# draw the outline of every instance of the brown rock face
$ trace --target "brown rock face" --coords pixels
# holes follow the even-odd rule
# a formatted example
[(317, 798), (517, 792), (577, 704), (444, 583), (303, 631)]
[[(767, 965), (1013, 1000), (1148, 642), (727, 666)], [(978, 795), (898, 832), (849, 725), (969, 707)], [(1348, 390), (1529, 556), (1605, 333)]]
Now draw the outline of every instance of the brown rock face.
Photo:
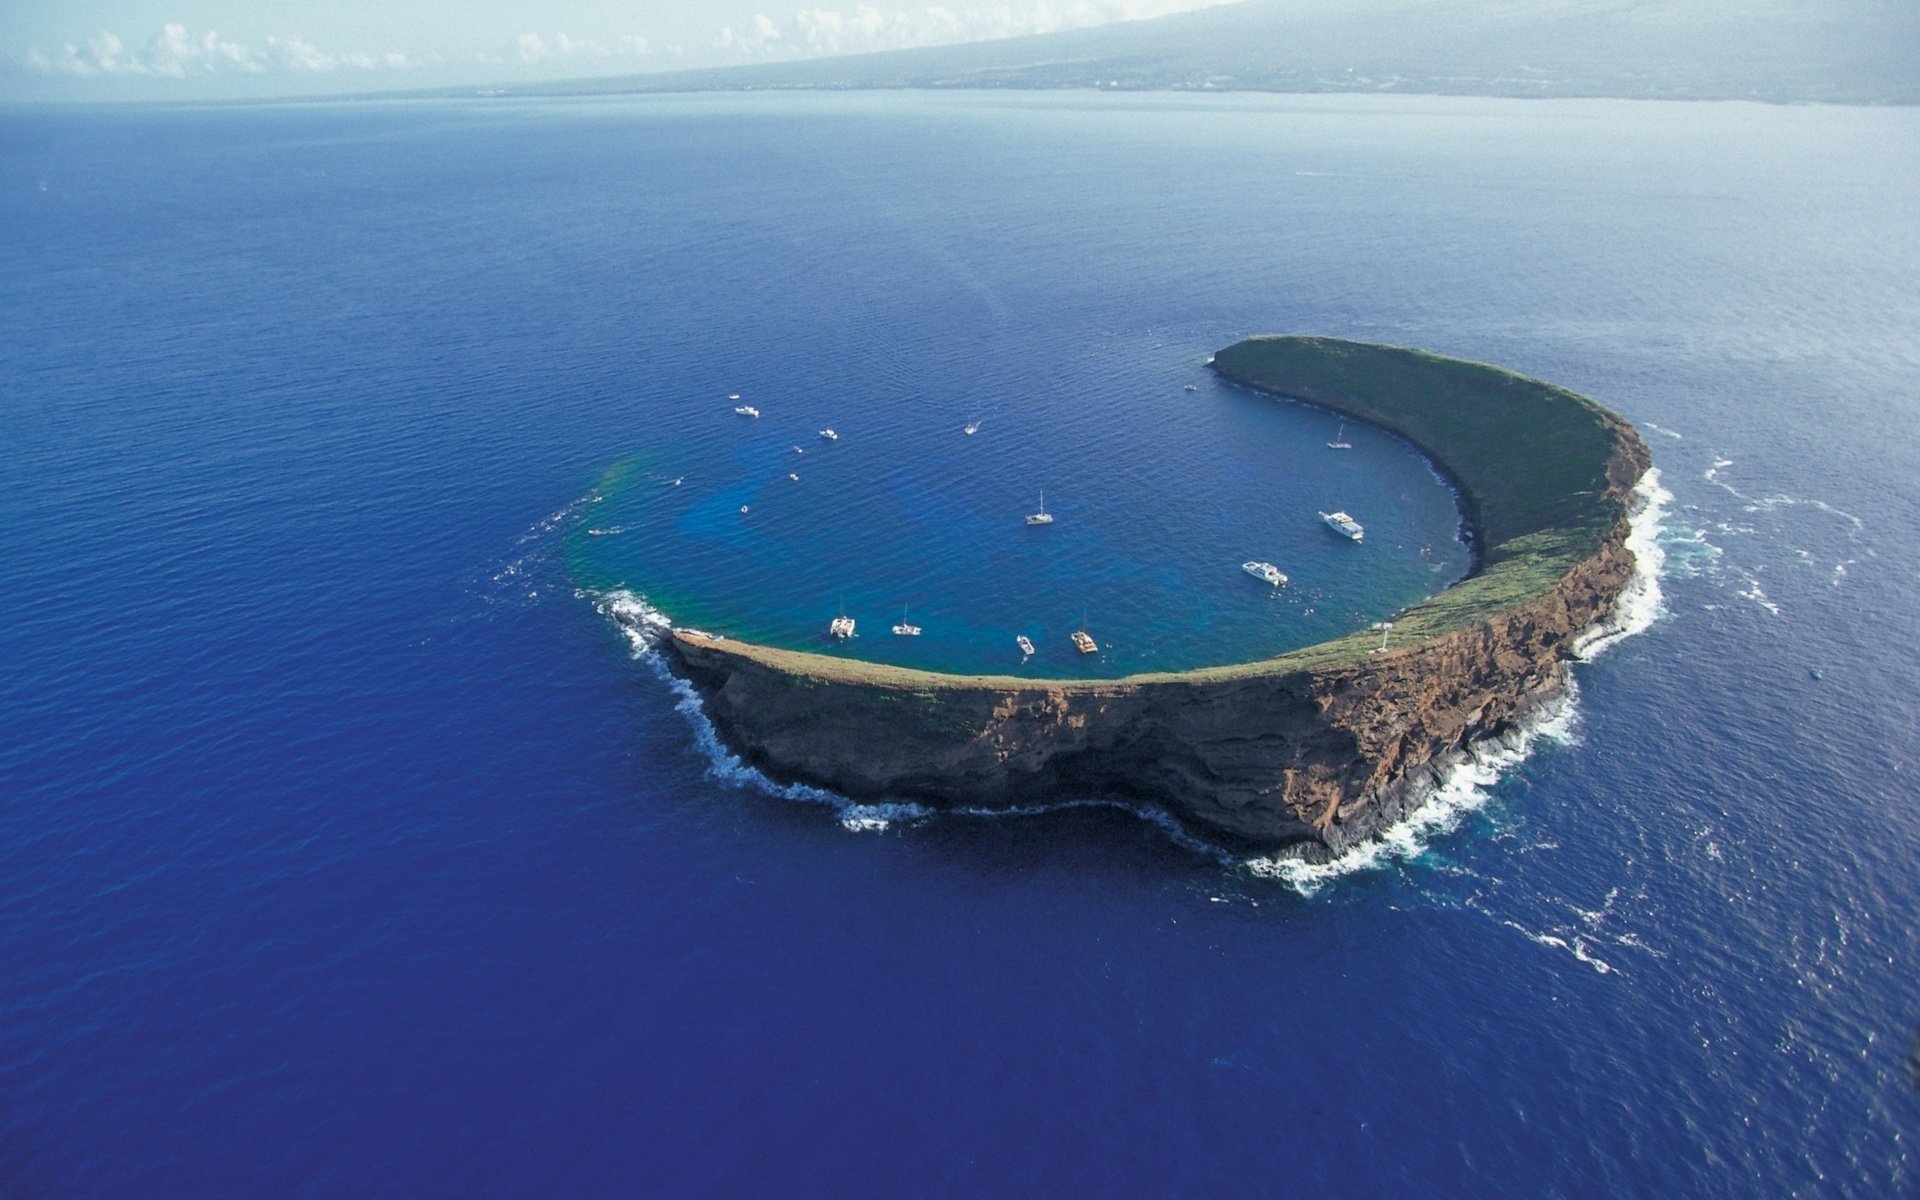
[(1491, 621), (1340, 667), (1214, 680), (918, 689), (807, 678), (743, 655), (735, 644), (677, 633), (670, 644), (683, 669), (706, 694), (710, 716), (727, 742), (754, 765), (778, 778), (807, 781), (856, 798), (905, 797), (937, 805), (1012, 806), (1075, 796), (1111, 796), (1159, 806), (1215, 839), (1264, 848), (1304, 843), (1335, 853), (1402, 815), (1441, 758), (1475, 738), (1502, 732), (1562, 686), (1569, 642), (1606, 615), (1634, 569), (1623, 524), (1606, 546), (1546, 596)]
[[(1542, 560), (1525, 549), (1570, 527), (1523, 520), (1542, 496), (1508, 495), (1490, 518), (1507, 536), (1490, 546), (1471, 580), (1405, 614), (1405, 644), (1372, 654), (1368, 634), (1251, 665), (1109, 681), (1048, 681), (940, 675), (776, 650), (680, 630), (667, 643), (677, 667), (700, 688), (719, 734), (748, 761), (775, 778), (816, 784), (855, 798), (907, 798), (937, 806), (1006, 807), (1095, 795), (1157, 806), (1215, 841), (1326, 856), (1372, 835), (1423, 799), (1437, 769), (1472, 740), (1502, 733), (1562, 687), (1574, 637), (1610, 616), (1635, 567), (1626, 540), (1628, 494), (1649, 464), (1645, 446), (1625, 423), (1579, 396), (1483, 367), (1385, 348), (1307, 339), (1270, 339), (1257, 348), (1406, 373), (1408, 395), (1429, 379), (1474, 391), (1526, 388), (1603, 434), (1585, 469), (1593, 482), (1575, 496), (1579, 551)], [(1314, 401), (1366, 416), (1382, 407), (1377, 393), (1351, 403), (1330, 383), (1308, 393)], [(1464, 507), (1480, 513), (1486, 497), (1467, 492)], [(1426, 446), (1445, 463), (1444, 447)]]

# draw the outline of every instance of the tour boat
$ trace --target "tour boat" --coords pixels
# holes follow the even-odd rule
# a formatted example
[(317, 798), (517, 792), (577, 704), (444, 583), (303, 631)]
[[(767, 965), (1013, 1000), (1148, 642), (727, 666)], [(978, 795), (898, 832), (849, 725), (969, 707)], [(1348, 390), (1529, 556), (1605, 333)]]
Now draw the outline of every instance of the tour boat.
[(846, 615), (843, 602), (839, 615), (832, 619), (829, 626), (829, 636), (837, 640), (855, 637), (855, 623), (854, 619)]
[(735, 407), (733, 411), (737, 414), (754, 418), (758, 418), (761, 414), (757, 408), (749, 405), (741, 405)]
[(1035, 651), (1034, 645), (1026, 635), (1017, 635), (1016, 642), (1024, 656), (1031, 656)]
[(1362, 525), (1343, 510), (1331, 513), (1319, 512), (1321, 519), (1332, 529), (1355, 542), (1363, 541), (1364, 531)]
[(898, 636), (920, 636), (922, 632), (921, 627), (907, 623), (907, 606), (903, 605), (902, 622), (892, 627), (892, 632)]
[(1347, 442), (1344, 437), (1344, 422), (1342, 422), (1339, 427), (1335, 440), (1328, 443), (1329, 448), (1340, 449), (1352, 449), (1351, 443)]
[(1053, 515), (1048, 513), (1044, 507), (1044, 489), (1040, 493), (1039, 511), (1026, 517), (1025, 524), (1032, 526), (1051, 524), (1054, 519)]
[(1276, 587), (1288, 583), (1288, 577), (1269, 562), (1259, 561), (1247, 561), (1242, 564), (1243, 571)]
[(839, 436), (835, 430), (831, 428), (826, 428), (819, 431), (819, 436), (825, 440), (836, 441)]

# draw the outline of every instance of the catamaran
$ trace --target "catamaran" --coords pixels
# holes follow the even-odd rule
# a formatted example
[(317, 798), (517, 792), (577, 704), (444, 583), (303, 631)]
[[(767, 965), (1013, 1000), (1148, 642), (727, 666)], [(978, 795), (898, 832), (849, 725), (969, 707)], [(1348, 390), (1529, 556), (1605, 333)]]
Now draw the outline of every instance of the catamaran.
[(1096, 653), (1099, 649), (1098, 645), (1084, 627), (1087, 623), (1085, 611), (1083, 610), (1082, 628), (1073, 632), (1071, 638), (1077, 650), (1084, 654)]
[(902, 622), (891, 627), (894, 635), (901, 636), (920, 636), (922, 632), (921, 627), (907, 623), (908, 606), (903, 605)]
[(1288, 577), (1271, 563), (1262, 561), (1247, 561), (1242, 564), (1242, 569), (1250, 575), (1276, 587), (1288, 583)]
[(1021, 651), (1024, 656), (1031, 656), (1035, 651), (1035, 647), (1029, 638), (1024, 635), (1017, 635), (1016, 642)]
[(1340, 449), (1351, 449), (1352, 445), (1344, 438), (1344, 422), (1342, 422), (1339, 427), (1338, 431), (1334, 440), (1328, 443), (1329, 448)]
[(1032, 526), (1051, 524), (1054, 519), (1053, 515), (1048, 513), (1044, 507), (1044, 490), (1040, 490), (1039, 511), (1026, 517), (1025, 524)]
[(832, 619), (829, 626), (829, 636), (834, 639), (847, 639), (855, 636), (855, 623), (854, 619), (846, 615), (843, 602), (839, 615)]
[(1332, 513), (1320, 512), (1319, 515), (1326, 524), (1337, 532), (1355, 542), (1363, 541), (1364, 531), (1362, 525), (1344, 511), (1337, 511)]

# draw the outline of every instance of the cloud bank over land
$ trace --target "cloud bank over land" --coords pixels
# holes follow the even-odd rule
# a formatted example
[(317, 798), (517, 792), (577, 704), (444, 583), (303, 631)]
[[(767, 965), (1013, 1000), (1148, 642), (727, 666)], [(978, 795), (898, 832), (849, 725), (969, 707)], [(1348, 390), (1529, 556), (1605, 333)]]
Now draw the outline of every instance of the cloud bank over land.
[(1139, 20), (1215, 6), (1232, 0), (1065, 0), (1032, 0), (979, 7), (931, 6), (885, 12), (864, 3), (851, 9), (807, 8), (780, 20), (761, 14), (741, 28), (726, 26), (719, 35), (720, 48), (759, 57), (797, 57), (838, 55), (988, 40), (1085, 28), (1122, 21)]
[(224, 37), (212, 29), (195, 35), (180, 23), (167, 23), (138, 49), (128, 46), (119, 35), (107, 30), (80, 43), (67, 43), (51, 53), (35, 47), (24, 55), (25, 68), (37, 74), (79, 77), (121, 76), (184, 79), (192, 76), (229, 73), (262, 75), (279, 72), (325, 72), (337, 70), (409, 69), (437, 60), (437, 56), (422, 57), (391, 50), (380, 54), (326, 52), (300, 36), (268, 36), (257, 48)]
[[(75, 89), (88, 81), (145, 82), (163, 93), (169, 81), (226, 80), (225, 88), (273, 89), (272, 79), (367, 74), (363, 87), (417, 86), (422, 74), (444, 83), (463, 76), (480, 83), (500, 77), (522, 80), (697, 65), (739, 65), (971, 42), (1085, 28), (1211, 7), (1231, 0), (1003, 0), (986, 4), (931, 4), (886, 8), (867, 4), (764, 12), (722, 26), (719, 13), (703, 28), (682, 18), (660, 36), (614, 24), (582, 32), (507, 26), (490, 34), (482, 27), (421, 34), (425, 48), (338, 48), (353, 32), (322, 34), (254, 31), (236, 36), (170, 19), (144, 40), (107, 29), (52, 46), (0, 47), (0, 65), (11, 65), (13, 74)], [(381, 73), (412, 73), (412, 79), (379, 79)]]

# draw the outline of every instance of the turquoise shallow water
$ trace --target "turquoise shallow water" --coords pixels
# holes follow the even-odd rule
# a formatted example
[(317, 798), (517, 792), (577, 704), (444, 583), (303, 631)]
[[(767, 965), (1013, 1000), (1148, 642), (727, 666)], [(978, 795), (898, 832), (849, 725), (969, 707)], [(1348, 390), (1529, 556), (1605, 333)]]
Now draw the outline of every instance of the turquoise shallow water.
[[(578, 576), (596, 590), (631, 589), (683, 624), (775, 645), (946, 671), (1102, 676), (1256, 659), (1349, 632), (1428, 596), (1464, 574), (1469, 558), (1451, 493), (1432, 466), (1401, 440), (1313, 408), (1245, 392), (1216, 379), (1194, 347), (1102, 339), (1101, 350), (1037, 372), (1004, 358), (957, 403), (871, 395), (863, 360), (814, 367), (819, 378), (792, 378), (742, 395), (762, 416), (744, 417), (721, 395), (665, 403), (651, 435), (672, 441), (621, 460), (602, 477), (567, 547)], [(907, 334), (885, 352), (909, 376), (948, 379), (958, 355), (946, 339)], [(1084, 331), (1059, 323), (1031, 338), (1030, 361), (1055, 361)], [(1349, 542), (1324, 526), (1319, 511), (1350, 510), (1368, 529), (1364, 542)], [(1290, 580), (1277, 590), (1241, 570), (1245, 560), (1272, 561)], [(835, 643), (826, 628), (843, 604), (859, 636)], [(1081, 655), (1067, 636), (1084, 622), (1102, 651)], [(1044, 489), (1051, 525), (1027, 525)], [(904, 612), (921, 636), (892, 635)], [(1037, 652), (1023, 661), (1015, 635), (1029, 636)]]

